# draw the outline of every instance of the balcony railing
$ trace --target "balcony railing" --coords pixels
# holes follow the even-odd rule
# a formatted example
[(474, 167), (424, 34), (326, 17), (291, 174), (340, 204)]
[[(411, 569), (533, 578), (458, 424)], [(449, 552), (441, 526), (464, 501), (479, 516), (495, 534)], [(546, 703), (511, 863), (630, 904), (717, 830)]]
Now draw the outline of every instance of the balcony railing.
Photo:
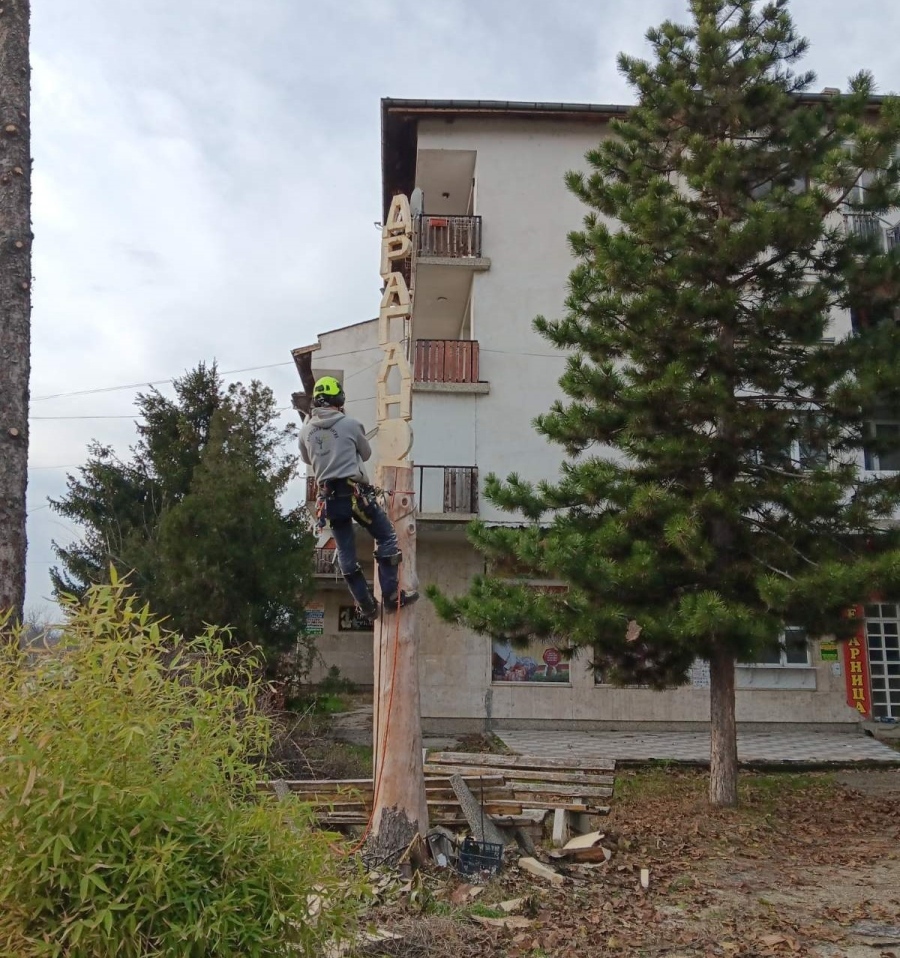
[(449, 215), (445, 216), (422, 214), (417, 217), (418, 256), (457, 259), (482, 257), (482, 224), (480, 216)]
[(418, 512), (431, 515), (461, 515), (470, 516), (478, 513), (478, 469), (473, 466), (416, 466), (416, 490), (418, 494)]
[(317, 576), (324, 576), (335, 577), (340, 576), (341, 573), (336, 561), (336, 549), (316, 548), (314, 556), (314, 574)]
[(479, 383), (479, 342), (472, 340), (418, 340), (416, 344), (414, 374), (414, 381), (419, 382), (442, 383)]
[(843, 217), (845, 231), (851, 235), (866, 239), (874, 239), (882, 249), (890, 249), (898, 243), (897, 228), (886, 229), (882, 220), (874, 214), (861, 212), (845, 213)]

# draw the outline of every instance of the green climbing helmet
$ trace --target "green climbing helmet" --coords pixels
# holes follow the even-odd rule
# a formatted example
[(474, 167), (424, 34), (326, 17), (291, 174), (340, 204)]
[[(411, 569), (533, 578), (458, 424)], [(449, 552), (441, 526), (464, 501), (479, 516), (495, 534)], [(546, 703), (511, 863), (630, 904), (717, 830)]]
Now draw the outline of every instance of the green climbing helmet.
[(343, 405), (344, 399), (344, 394), (341, 385), (337, 379), (331, 376), (326, 376), (319, 379), (315, 382), (313, 392), (314, 402), (318, 405), (329, 405), (338, 406)]

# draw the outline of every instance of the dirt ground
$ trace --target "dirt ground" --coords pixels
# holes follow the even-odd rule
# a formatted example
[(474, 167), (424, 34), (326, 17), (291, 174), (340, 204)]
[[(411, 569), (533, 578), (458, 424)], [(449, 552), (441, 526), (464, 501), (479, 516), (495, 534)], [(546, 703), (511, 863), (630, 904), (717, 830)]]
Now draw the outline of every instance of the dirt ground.
[[(605, 828), (612, 861), (589, 871), (571, 871), (563, 888), (521, 874), (513, 857), (502, 872), (473, 900), (459, 877), (438, 871), (416, 880), (415, 891), (373, 910), (367, 917), (401, 937), (365, 950), (366, 955), (432, 958), (476, 956), (588, 958), (595, 956), (664, 956), (668, 958), (794, 956), (833, 958), (900, 958), (900, 771), (847, 772), (833, 775), (743, 774), (740, 809), (713, 811), (706, 805), (704, 772), (672, 768), (617, 772), (616, 793)], [(518, 897), (525, 900), (508, 917), (498, 904)], [(649, 868), (649, 888), (641, 888), (640, 869)]]

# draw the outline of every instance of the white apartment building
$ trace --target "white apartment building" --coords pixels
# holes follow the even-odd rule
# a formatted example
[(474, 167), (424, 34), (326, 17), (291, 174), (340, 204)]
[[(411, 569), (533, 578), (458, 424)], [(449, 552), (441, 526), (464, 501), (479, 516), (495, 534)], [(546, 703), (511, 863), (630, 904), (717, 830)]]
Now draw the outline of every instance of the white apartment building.
[[(585, 166), (584, 154), (610, 133), (609, 120), (627, 110), (623, 106), (383, 99), (382, 104), (383, 212), (398, 191), (420, 209), (410, 287), (415, 291), (409, 357), (414, 370), (413, 414), (415, 478), (418, 501), (418, 569), (421, 586), (434, 582), (451, 594), (465, 591), (473, 575), (484, 571), (484, 561), (466, 541), (465, 524), (476, 515), (489, 522), (510, 523), (513, 519), (484, 500), (479, 489), (486, 474), (516, 472), (526, 479), (556, 478), (563, 451), (536, 434), (531, 421), (557, 398), (565, 358), (531, 329), (535, 315), (561, 316), (571, 260), (565, 236), (580, 226), (585, 210), (564, 186), (564, 172)], [(563, 664), (556, 652), (539, 643), (524, 652), (440, 621), (425, 598), (418, 606), (423, 724), (427, 730), (467, 731), (552, 724), (562, 727), (613, 728), (653, 722), (681, 728), (709, 721), (708, 670), (698, 661), (688, 686), (663, 692), (640, 688), (612, 688), (589, 668), (587, 656)], [(866, 715), (900, 718), (900, 601), (866, 606), (866, 632), (847, 648), (792, 632), (768, 662), (740, 665), (737, 670), (737, 716), (741, 723), (807, 723), (850, 728)], [(317, 553), (318, 592), (309, 612), (325, 668), (335, 665), (356, 683), (372, 684), (373, 643), (370, 624), (358, 620), (330, 549)], [(314, 375), (332, 374), (344, 382), (348, 413), (370, 426), (375, 422), (375, 377), (382, 358), (375, 319), (322, 333), (317, 343), (294, 350), (295, 360), (310, 352)], [(881, 231), (887, 244), (896, 234), (874, 219), (847, 219), (848, 228)], [(850, 315), (835, 318), (835, 337), (850, 332)], [(898, 462), (867, 462), (868, 469), (900, 469)], [(360, 536), (361, 560), (367, 555), (366, 537)], [(888, 421), (879, 428), (900, 429)]]

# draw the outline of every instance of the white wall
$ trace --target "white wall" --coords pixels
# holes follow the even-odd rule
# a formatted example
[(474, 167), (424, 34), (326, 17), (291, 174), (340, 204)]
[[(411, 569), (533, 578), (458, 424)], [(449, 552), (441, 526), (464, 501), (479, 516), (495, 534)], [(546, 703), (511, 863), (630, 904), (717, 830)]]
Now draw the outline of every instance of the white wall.
[[(606, 124), (505, 121), (498, 123), (458, 120), (451, 125), (432, 120), (419, 124), (419, 148), (476, 150), (477, 213), (483, 217), (483, 252), (491, 261), (490, 271), (474, 274), (474, 337), (481, 345), (481, 378), (491, 383), (490, 394), (474, 398), (475, 416), (471, 427), (476, 445), (476, 461), (482, 478), (491, 471), (505, 477), (513, 469), (526, 479), (555, 478), (564, 455), (561, 448), (550, 444), (535, 432), (531, 421), (561, 395), (557, 382), (564, 369), (565, 358), (530, 327), (538, 313), (554, 319), (562, 315), (568, 275), (575, 264), (566, 239), (568, 232), (580, 228), (586, 210), (566, 188), (563, 179), (566, 170), (586, 167), (583, 155), (606, 135)], [(487, 520), (510, 522), (512, 518), (483, 501), (480, 514)], [(429, 427), (420, 420), (417, 432)]]
[[(320, 348), (312, 353), (312, 368), (314, 376), (340, 373), (347, 399), (346, 412), (363, 423), (367, 431), (375, 426), (375, 400), (376, 376), (384, 354), (377, 343), (377, 320), (370, 320), (320, 334), (319, 339)], [(367, 467), (370, 478), (374, 478), (374, 463), (377, 457), (377, 436), (371, 442), (373, 449), (372, 465)]]

